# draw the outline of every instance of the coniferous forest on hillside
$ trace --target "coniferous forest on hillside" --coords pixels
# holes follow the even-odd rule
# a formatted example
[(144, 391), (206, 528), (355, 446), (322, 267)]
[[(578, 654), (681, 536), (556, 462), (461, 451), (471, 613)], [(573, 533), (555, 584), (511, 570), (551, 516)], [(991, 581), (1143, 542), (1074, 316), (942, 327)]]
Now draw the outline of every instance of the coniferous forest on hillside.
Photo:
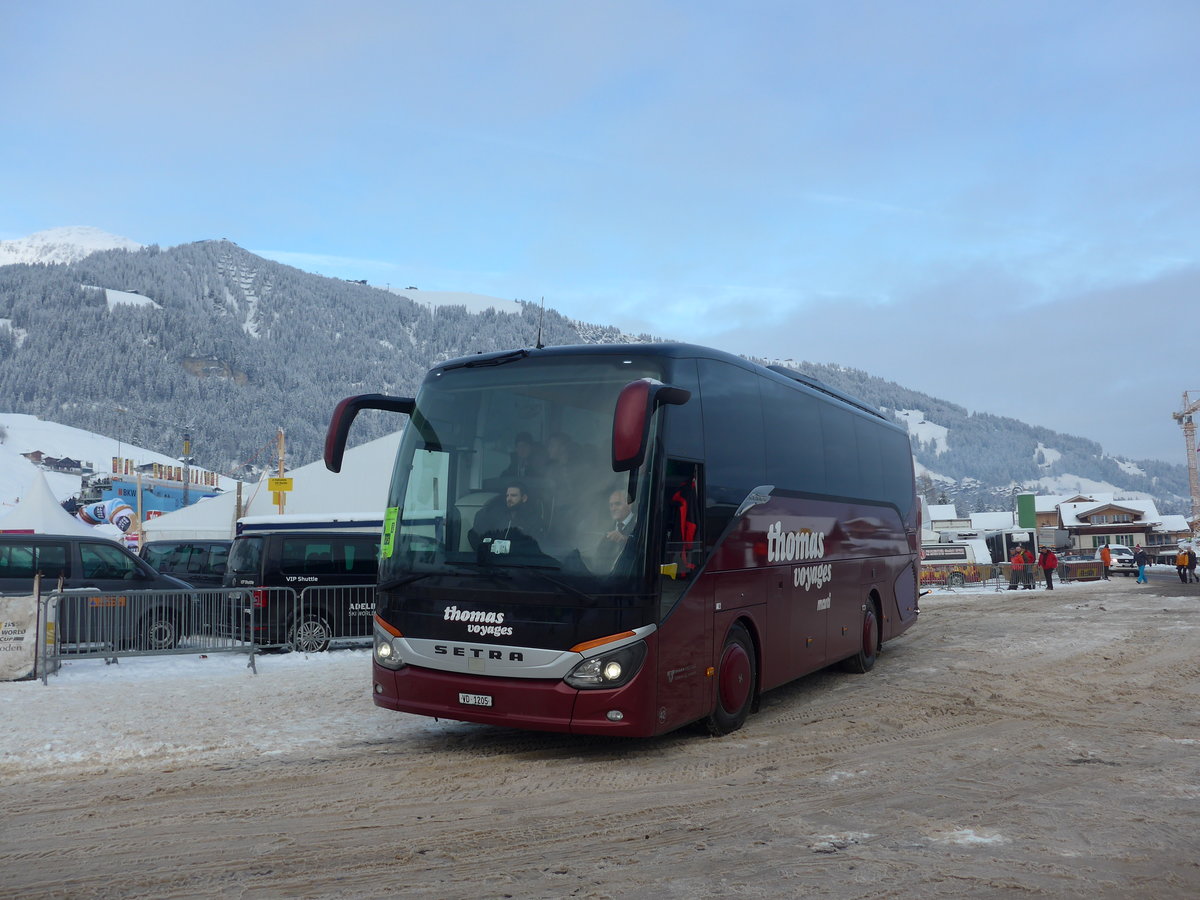
[[(104, 250), (71, 264), (0, 265), (0, 410), (31, 414), (179, 456), (187, 432), (197, 464), (228, 474), (273, 464), (277, 429), (284, 428), (291, 467), (318, 459), (329, 414), (342, 396), (371, 392), (412, 395), (428, 367), (452, 357), (497, 350), (544, 345), (653, 341), (650, 335), (627, 336), (615, 328), (571, 321), (549, 308), (526, 302), (520, 313), (470, 312), (463, 306), (430, 307), (389, 291), (308, 273), (255, 256), (232, 243), (218, 240), (134, 251)], [(1044, 476), (1068, 475), (1153, 495), (1163, 513), (1188, 511), (1186, 468), (1156, 461), (1136, 461), (1143, 474), (1128, 474), (1094, 442), (959, 407), (858, 370), (803, 363), (802, 371), (886, 410), (922, 410), (926, 419), (950, 430), (946, 451), (914, 441), (915, 459), (942, 478), (921, 479), (932, 502), (956, 502), (961, 512), (1012, 508), (1013, 489)], [(382, 435), (397, 423), (382, 415), (364, 414), (355, 428), (355, 442)], [(137, 294), (154, 303), (109, 305), (105, 289)], [(1039, 443), (1062, 454), (1050, 463), (1038, 451)], [(792, 355), (803, 360), (803, 346)]]

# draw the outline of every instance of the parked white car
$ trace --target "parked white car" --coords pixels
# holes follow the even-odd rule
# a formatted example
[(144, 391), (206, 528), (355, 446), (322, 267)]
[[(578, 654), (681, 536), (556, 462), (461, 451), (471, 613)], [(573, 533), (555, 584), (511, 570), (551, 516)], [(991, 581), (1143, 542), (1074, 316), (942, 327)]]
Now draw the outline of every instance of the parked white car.
[[(1110, 572), (1115, 573), (1122, 573), (1128, 576), (1136, 573), (1137, 567), (1134, 561), (1134, 553), (1132, 549), (1123, 545), (1113, 544), (1109, 546), (1111, 554)], [(1096, 548), (1094, 559), (1101, 559), (1100, 548)]]

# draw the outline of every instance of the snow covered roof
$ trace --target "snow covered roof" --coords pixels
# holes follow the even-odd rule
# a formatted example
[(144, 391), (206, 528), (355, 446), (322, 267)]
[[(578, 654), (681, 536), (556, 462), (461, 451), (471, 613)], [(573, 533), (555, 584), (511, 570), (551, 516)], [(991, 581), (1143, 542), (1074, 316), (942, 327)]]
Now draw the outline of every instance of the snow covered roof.
[(1056, 511), (1057, 507), (1062, 503), (1068, 502), (1074, 498), (1069, 495), (1035, 495), (1035, 513), (1050, 513)]
[(996, 531), (1014, 528), (1016, 524), (1015, 512), (982, 512), (969, 514), (972, 528), (978, 531)]
[(1161, 516), (1160, 530), (1172, 533), (1186, 533), (1192, 530), (1185, 516), (1172, 514)]
[(949, 520), (958, 518), (957, 512), (954, 504), (936, 504), (927, 506), (931, 520)]
[(1162, 519), (1153, 500), (1145, 499), (1126, 499), (1114, 501), (1110, 496), (1098, 501), (1059, 504), (1059, 508), (1062, 527), (1085, 527), (1091, 524), (1084, 519), (1102, 510), (1111, 509), (1137, 515), (1139, 524), (1159, 524)]

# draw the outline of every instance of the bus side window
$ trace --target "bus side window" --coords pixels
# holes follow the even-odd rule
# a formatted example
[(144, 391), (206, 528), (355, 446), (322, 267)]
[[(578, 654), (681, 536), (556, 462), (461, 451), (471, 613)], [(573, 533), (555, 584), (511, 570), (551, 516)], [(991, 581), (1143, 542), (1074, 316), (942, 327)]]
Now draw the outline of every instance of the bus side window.
[(694, 574), (700, 555), (702, 522), (700, 468), (696, 463), (667, 460), (666, 477), (662, 483), (662, 528), (664, 532), (664, 551), (660, 568), (662, 573), (673, 580), (684, 580)]
[(701, 559), (703, 542), (703, 467), (699, 464), (676, 460), (667, 460), (663, 485), (663, 546), (660, 568), (661, 595), (660, 618), (666, 615), (682, 593), (695, 573)]

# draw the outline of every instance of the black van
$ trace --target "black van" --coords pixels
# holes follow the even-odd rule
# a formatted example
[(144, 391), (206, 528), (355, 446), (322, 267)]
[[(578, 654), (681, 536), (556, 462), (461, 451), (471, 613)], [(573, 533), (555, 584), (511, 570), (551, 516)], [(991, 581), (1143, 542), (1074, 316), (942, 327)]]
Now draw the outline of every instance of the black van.
[(312, 519), (286, 515), (250, 517), (239, 521), (239, 533), (231, 547), (224, 582), (225, 587), (247, 589), (230, 593), (226, 628), (232, 636), (264, 646), (289, 648), (307, 652), (323, 651), (335, 640), (369, 638), (373, 632), (374, 604), (382, 519)]
[(65, 645), (102, 644), (120, 650), (166, 650), (178, 646), (183, 636), (195, 628), (196, 611), (190, 586), (183, 581), (159, 573), (120, 544), (106, 538), (71, 535), (0, 533), (0, 594), (32, 594), (35, 574), (42, 573), (41, 591), (44, 595), (56, 590), (61, 576), (64, 590), (88, 592), (64, 597), (58, 602), (56, 632), (58, 641)]
[(230, 540), (160, 540), (143, 543), (139, 553), (140, 557), (160, 573), (168, 574), (180, 579), (197, 588), (220, 588), (223, 584), (231, 544)]

